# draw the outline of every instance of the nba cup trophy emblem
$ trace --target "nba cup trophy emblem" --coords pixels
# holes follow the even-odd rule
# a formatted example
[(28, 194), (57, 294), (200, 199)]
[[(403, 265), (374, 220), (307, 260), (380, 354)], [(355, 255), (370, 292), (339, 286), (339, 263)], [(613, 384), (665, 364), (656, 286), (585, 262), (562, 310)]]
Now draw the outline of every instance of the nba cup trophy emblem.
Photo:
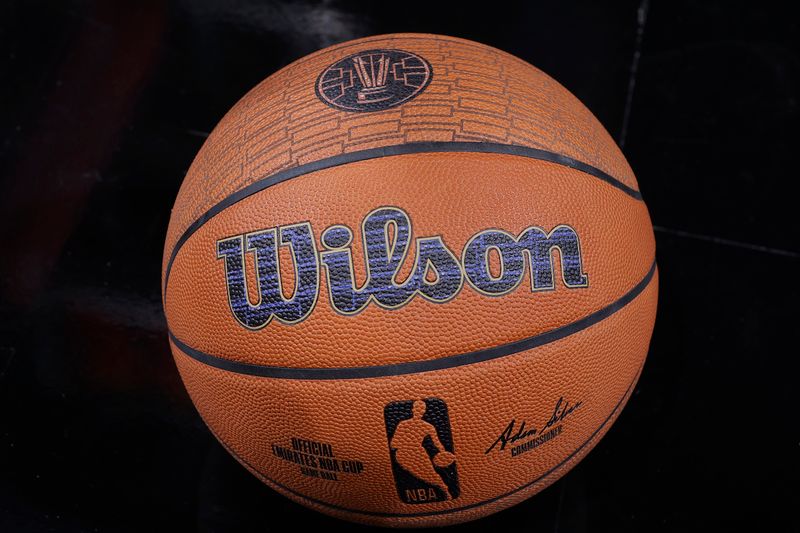
[(385, 49), (387, 50), (370, 50), (351, 55), (333, 64), (323, 71), (317, 79), (316, 92), (320, 99), (328, 105), (341, 110), (358, 112), (379, 111), (396, 106), (415, 97), (423, 91), (431, 81), (433, 72), (429, 63), (419, 55), (406, 51)]

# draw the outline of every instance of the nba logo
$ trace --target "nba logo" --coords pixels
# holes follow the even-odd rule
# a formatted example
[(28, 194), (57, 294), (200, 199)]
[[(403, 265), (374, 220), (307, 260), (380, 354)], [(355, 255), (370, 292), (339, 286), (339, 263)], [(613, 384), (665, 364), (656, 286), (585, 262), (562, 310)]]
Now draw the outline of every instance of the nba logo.
[(395, 483), (399, 498), (406, 504), (418, 504), (450, 500), (458, 497), (460, 493), (457, 469), (457, 458), (454, 452), (451, 427), (446, 403), (437, 397), (425, 399), (397, 401), (387, 404), (384, 409), (384, 416)]

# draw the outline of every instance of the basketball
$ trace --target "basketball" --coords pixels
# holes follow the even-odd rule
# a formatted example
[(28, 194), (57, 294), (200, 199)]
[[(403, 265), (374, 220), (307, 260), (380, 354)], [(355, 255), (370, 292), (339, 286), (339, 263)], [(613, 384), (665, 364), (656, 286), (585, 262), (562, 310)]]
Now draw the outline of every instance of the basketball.
[(162, 295), (172, 352), (185, 387), (210, 431), (236, 460), (275, 491), (307, 507), (339, 518), (373, 525), (412, 527), (447, 525), (476, 519), (509, 507), (542, 491), (580, 462), (612, 426), (634, 390), (645, 361), (656, 314), (658, 278), (652, 225), (635, 177), (619, 148), (597, 119), (571, 93), (537, 68), (500, 50), (459, 38), (420, 34), (394, 34), (354, 40), (323, 49), (290, 64), (253, 88), (223, 117), (196, 156), (177, 195), (166, 236), (162, 272)]

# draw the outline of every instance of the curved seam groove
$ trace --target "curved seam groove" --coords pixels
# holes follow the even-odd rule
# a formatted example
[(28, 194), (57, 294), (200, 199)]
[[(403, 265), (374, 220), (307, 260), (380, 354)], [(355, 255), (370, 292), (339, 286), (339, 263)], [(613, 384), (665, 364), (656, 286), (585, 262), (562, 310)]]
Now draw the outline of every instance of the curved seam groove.
[(427, 372), (468, 365), (512, 355), (516, 353), (529, 350), (564, 338), (589, 327), (607, 318), (626, 306), (648, 286), (656, 271), (656, 264), (655, 260), (644, 278), (618, 300), (578, 320), (540, 334), (490, 348), (428, 360), (360, 367), (306, 368), (261, 365), (231, 360), (209, 354), (188, 346), (176, 337), (170, 329), (169, 337), (176, 346), (188, 356), (206, 365), (235, 373), (278, 379), (313, 380), (358, 379), (376, 378)]

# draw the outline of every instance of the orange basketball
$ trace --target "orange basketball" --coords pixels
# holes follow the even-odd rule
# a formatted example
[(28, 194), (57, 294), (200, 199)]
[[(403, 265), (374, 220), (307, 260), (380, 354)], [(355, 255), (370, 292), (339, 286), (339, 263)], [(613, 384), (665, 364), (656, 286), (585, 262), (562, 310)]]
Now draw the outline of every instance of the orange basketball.
[(516, 57), (471, 41), (434, 35), (400, 34), (366, 38), (333, 46), (296, 61), (257, 85), (221, 120), (193, 162), (177, 197), (167, 235), (163, 265), (163, 296), (172, 350), (186, 388), (210, 430), (240, 463), (273, 489), (310, 508), (348, 520), (388, 526), (446, 525), (471, 520), (514, 505), (547, 487), (581, 460), (608, 430), (631, 395), (645, 360), (656, 312), (657, 276), (652, 226), (632, 171), (611, 137), (580, 102), (550, 77)]

